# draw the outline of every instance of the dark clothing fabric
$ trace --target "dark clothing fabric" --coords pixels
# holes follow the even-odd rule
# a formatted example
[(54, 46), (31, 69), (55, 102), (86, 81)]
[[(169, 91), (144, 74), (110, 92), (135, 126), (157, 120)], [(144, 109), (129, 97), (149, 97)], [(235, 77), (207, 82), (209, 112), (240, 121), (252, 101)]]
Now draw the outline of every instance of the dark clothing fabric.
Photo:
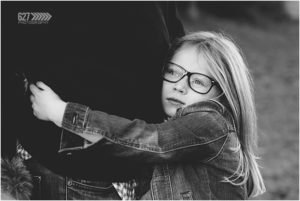
[(33, 176), (32, 178), (34, 186), (35, 187), (32, 193), (31, 200), (45, 200), (50, 198), (54, 200), (95, 200), (100, 199), (109, 200), (107, 199), (119, 200), (120, 198), (114, 188), (111, 182), (92, 181), (81, 179), (77, 179), (59, 175), (53, 172), (42, 165), (33, 159), (29, 159), (24, 162), (27, 167), (30, 171)]
[[(104, 181), (114, 181), (130, 179), (135, 175), (140, 176), (152, 171), (150, 166), (143, 169), (136, 168), (136, 164), (124, 164), (123, 160), (111, 159), (112, 167), (98, 163), (92, 167), (88, 164), (90, 158), (96, 158), (95, 152), (89, 150), (68, 156), (62, 156), (57, 153), (60, 136), (63, 130), (50, 123), (38, 120), (33, 115), (28, 93), (24, 93), (24, 86), (15, 80), (15, 75), (18, 71), (25, 75), (30, 83), (41, 80), (50, 86), (64, 99), (83, 103), (95, 108), (101, 108), (106, 112), (131, 119), (136, 118), (144, 119), (150, 122), (159, 122), (163, 117), (160, 101), (161, 80), (160, 75), (162, 65), (171, 40), (184, 34), (182, 26), (176, 15), (174, 2), (30, 2), (3, 2), (1, 7), (2, 11), (2, 59), (2, 110), (3, 114), (2, 123), (2, 156), (15, 154), (17, 138), (25, 149), (43, 166), (59, 175)], [(47, 12), (53, 17), (45, 24), (18, 24), (18, 12)], [(115, 171), (122, 163), (122, 170)], [(103, 160), (110, 160), (105, 155)]]
[[(166, 122), (158, 124), (149, 124), (142, 120), (130, 120), (112, 115), (103, 112), (91, 110), (89, 107), (74, 103), (68, 103), (64, 115), (62, 126), (63, 128), (80, 136), (87, 135), (104, 137), (99, 141), (88, 145), (101, 147), (98, 153), (104, 153), (110, 157), (127, 159), (128, 162), (133, 161), (143, 162), (154, 166), (154, 170), (150, 186), (151, 187), (142, 199), (150, 198), (155, 200), (188, 199), (224, 199), (228, 200), (235, 199), (246, 199), (248, 195), (246, 185), (235, 185), (223, 181), (233, 175), (239, 166), (239, 158), (241, 151), (233, 117), (229, 111), (219, 102), (211, 100), (194, 104), (183, 109), (179, 109), (174, 117), (170, 120)], [(74, 151), (78, 151), (86, 149), (83, 138), (81, 140), (82, 144), (72, 144), (74, 141), (64, 139), (63, 137), (60, 152), (70, 154)]]

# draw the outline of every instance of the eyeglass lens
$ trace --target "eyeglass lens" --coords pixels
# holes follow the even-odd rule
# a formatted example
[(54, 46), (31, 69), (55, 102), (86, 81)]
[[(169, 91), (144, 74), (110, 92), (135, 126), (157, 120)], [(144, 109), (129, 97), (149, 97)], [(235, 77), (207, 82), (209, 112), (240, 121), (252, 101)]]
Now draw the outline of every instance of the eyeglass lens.
[[(206, 76), (201, 74), (195, 73), (191, 73), (189, 76), (189, 86), (194, 90), (197, 92), (202, 93), (207, 93), (210, 89), (212, 86), (212, 82), (209, 77)], [(175, 83), (182, 79), (187, 73), (184, 69), (171, 63), (168, 63), (164, 68), (163, 72), (163, 76), (165, 80)]]

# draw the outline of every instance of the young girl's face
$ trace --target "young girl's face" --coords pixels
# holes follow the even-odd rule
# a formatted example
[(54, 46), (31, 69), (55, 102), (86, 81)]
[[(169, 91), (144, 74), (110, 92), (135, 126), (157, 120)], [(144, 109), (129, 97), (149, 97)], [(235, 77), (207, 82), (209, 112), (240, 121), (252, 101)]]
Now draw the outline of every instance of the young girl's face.
[(177, 51), (171, 60), (170, 63), (165, 66), (164, 75), (164, 79), (162, 89), (162, 103), (165, 114), (170, 117), (174, 116), (178, 108), (185, 107), (194, 103), (207, 100), (216, 97), (220, 92), (219, 88), (215, 84), (209, 71), (209, 66), (204, 57), (199, 53), (195, 47), (191, 46), (183, 46)]

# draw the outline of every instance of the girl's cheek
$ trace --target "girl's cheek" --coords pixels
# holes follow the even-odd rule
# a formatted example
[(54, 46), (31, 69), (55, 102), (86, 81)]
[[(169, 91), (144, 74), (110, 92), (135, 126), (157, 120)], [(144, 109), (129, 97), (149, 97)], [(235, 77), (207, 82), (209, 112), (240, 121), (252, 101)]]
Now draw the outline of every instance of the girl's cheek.
[(170, 90), (168, 89), (170, 88), (168, 84), (170, 84), (165, 82), (167, 81), (164, 81), (162, 87), (162, 97), (166, 97), (169, 93)]

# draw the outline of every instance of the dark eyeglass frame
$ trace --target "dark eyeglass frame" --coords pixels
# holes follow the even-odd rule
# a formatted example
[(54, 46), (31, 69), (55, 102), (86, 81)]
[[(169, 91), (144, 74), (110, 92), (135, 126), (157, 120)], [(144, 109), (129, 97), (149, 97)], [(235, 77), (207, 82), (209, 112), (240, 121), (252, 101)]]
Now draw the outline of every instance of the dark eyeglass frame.
[[(166, 62), (163, 68), (162, 73), (163, 80), (168, 81), (166, 82), (176, 83), (183, 79), (186, 75), (188, 78), (188, 84), (191, 89), (197, 93), (202, 94), (207, 94), (211, 90), (213, 86), (217, 86), (218, 84), (214, 79), (204, 74), (200, 73), (195, 73), (187, 71), (184, 67), (175, 63), (171, 62)], [(192, 88), (190, 80), (191, 76), (193, 75), (196, 74), (207, 77), (211, 82), (211, 85), (209, 89), (205, 93), (199, 92)], [(184, 71), (184, 73), (180, 79), (176, 81), (171, 81), (166, 79), (164, 75), (164, 72), (166, 68), (166, 64), (167, 65), (170, 64), (174, 65), (178, 67)]]

